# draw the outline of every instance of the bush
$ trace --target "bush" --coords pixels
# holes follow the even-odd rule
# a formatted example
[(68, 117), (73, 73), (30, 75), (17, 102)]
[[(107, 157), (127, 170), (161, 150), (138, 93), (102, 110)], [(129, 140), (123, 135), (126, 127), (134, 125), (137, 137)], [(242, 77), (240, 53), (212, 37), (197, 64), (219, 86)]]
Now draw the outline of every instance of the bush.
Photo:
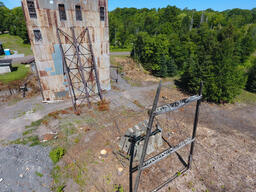
[(65, 152), (65, 151), (62, 147), (58, 147), (54, 149), (50, 152), (50, 153), (49, 155), (54, 164), (55, 164), (64, 156)]

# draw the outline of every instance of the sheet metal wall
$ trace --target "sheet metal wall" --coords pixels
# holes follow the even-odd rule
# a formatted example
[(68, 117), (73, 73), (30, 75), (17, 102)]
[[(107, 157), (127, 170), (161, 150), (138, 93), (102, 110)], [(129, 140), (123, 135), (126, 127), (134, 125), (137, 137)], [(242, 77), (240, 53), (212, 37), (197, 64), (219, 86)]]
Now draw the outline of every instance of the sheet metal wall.
[[(59, 100), (69, 96), (68, 91), (68, 85), (63, 74), (62, 59), (56, 32), (57, 27), (71, 35), (70, 27), (75, 27), (75, 32), (77, 36), (81, 33), (83, 29), (87, 27), (89, 28), (93, 46), (94, 53), (99, 73), (99, 79), (103, 90), (110, 90), (110, 68), (109, 45), (108, 11), (108, 0), (34, 0), (36, 10), (37, 14), (37, 18), (30, 18), (27, 5), (27, 0), (22, 0), (22, 3), (25, 15), (29, 35), (31, 43), (43, 90), (44, 96), (46, 100)], [(60, 21), (58, 8), (58, 4), (64, 4), (66, 12), (67, 20), (63, 21)], [(80, 5), (82, 12), (82, 21), (76, 21), (75, 5)], [(42, 41), (37, 42), (36, 43), (33, 30), (40, 30), (42, 35)], [(100, 7), (105, 7), (105, 21), (100, 21)], [(62, 42), (67, 42), (62, 47), (68, 47), (69, 43), (62, 37)]]

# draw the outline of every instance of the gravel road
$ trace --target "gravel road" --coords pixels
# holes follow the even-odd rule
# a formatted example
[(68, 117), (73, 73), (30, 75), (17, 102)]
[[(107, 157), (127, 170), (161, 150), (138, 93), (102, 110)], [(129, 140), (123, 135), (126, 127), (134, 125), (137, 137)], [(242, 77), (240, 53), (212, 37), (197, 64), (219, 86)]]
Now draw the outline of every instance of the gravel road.
[(50, 173), (53, 165), (48, 155), (50, 149), (45, 147), (39, 146), (30, 147), (22, 145), (12, 145), (5, 147), (0, 147), (0, 192), (31, 192), (35, 191), (42, 192), (49, 192), (51, 184), (51, 178)]

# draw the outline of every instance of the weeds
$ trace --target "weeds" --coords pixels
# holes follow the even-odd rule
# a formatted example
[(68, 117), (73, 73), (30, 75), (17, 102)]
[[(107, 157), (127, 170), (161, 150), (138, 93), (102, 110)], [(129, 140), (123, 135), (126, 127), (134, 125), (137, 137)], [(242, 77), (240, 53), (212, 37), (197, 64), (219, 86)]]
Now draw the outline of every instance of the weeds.
[(29, 136), (31, 137), (26, 137), (22, 139), (20, 138), (16, 140), (10, 142), (10, 144), (21, 144), (26, 145), (30, 143), (29, 147), (30, 146), (32, 146), (39, 145), (40, 143), (38, 136)]
[(113, 188), (114, 192), (124, 192), (124, 190), (123, 186), (119, 184), (120, 185), (115, 184), (114, 186), (114, 190)]
[(59, 184), (61, 179), (61, 170), (60, 166), (57, 166), (53, 168), (51, 172), (51, 176), (52, 176), (54, 183), (55, 185), (57, 185), (52, 187), (52, 191), (59, 192), (63, 192), (65, 187), (65, 184), (61, 183), (63, 184)]
[(49, 156), (55, 165), (64, 155), (65, 153), (65, 151), (62, 147), (58, 147), (54, 149), (49, 153)]
[(40, 126), (41, 124), (44, 120), (45, 119), (39, 119), (39, 120), (32, 122), (31, 125), (25, 127), (27, 130), (27, 128), (36, 127)]
[(24, 136), (27, 135), (34, 133), (32, 132), (36, 130), (36, 128), (32, 128), (32, 129), (27, 130), (21, 134)]
[(60, 166), (57, 166), (53, 168), (51, 172), (51, 175), (53, 179), (55, 184), (58, 184), (60, 181), (61, 173), (60, 169), (61, 171)]
[(36, 171), (35, 174), (40, 177), (41, 177), (45, 176), (41, 173)]
[(64, 192), (65, 185), (61, 185), (56, 188), (56, 192)]

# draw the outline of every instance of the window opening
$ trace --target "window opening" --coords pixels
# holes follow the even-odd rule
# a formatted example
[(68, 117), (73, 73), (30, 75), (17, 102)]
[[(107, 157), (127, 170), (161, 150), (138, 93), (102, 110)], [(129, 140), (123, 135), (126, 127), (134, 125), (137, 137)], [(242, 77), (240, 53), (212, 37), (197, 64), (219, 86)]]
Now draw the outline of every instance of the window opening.
[(34, 1), (30, 0), (27, 0), (27, 4), (30, 17), (31, 18), (37, 18), (37, 16), (35, 6)]
[(35, 41), (38, 42), (38, 41), (42, 41), (42, 35), (40, 30), (34, 30)]
[(66, 20), (67, 19), (66, 15), (65, 8), (64, 4), (60, 4), (58, 5), (59, 9), (59, 12), (60, 20)]
[(75, 7), (76, 15), (76, 20), (78, 21), (82, 21), (82, 17), (81, 6), (80, 5), (76, 5)]
[(104, 7), (100, 7), (100, 20), (103, 21), (105, 20), (105, 8)]

